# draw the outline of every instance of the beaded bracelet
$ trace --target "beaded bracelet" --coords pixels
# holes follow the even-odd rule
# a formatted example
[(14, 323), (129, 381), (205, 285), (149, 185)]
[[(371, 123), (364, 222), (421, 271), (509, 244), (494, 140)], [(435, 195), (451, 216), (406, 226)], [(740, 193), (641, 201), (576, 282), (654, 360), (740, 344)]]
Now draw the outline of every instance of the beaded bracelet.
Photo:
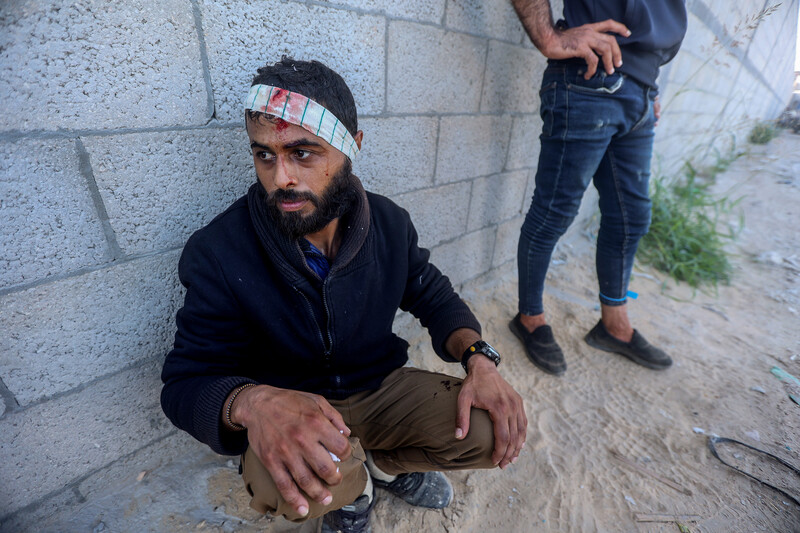
[(235, 431), (242, 431), (246, 429), (244, 426), (232, 422), (231, 417), (231, 411), (233, 403), (240, 392), (247, 388), (257, 386), (253, 383), (247, 383), (240, 386), (234, 390), (226, 404), (224, 420), (226, 427)]

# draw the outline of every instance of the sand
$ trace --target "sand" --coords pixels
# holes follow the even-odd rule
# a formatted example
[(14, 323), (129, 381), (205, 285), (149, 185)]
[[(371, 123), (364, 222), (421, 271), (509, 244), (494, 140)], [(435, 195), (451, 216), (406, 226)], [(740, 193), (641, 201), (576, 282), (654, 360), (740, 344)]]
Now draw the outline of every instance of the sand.
[[(733, 247), (734, 281), (714, 294), (696, 293), (639, 264), (631, 288), (641, 296), (628, 307), (634, 324), (646, 338), (668, 351), (676, 362), (670, 369), (655, 372), (586, 345), (582, 338), (598, 319), (591, 228), (558, 248), (549, 275), (545, 306), (556, 337), (566, 353), (569, 367), (564, 377), (549, 376), (532, 366), (506, 325), (516, 310), (515, 266), (463, 295), (486, 327), (484, 335), (504, 356), (500, 371), (524, 398), (529, 422), (527, 445), (518, 462), (505, 470), (450, 473), (457, 497), (450, 508), (440, 511), (416, 509), (380, 490), (372, 519), (375, 533), (464, 532), (677, 532), (679, 523), (693, 532), (800, 532), (800, 507), (789, 499), (722, 464), (709, 453), (708, 441), (711, 434), (736, 439), (771, 453), (800, 468), (800, 407), (789, 398), (790, 393), (800, 396), (800, 387), (778, 379), (769, 371), (776, 366), (800, 378), (800, 136), (785, 133), (765, 147), (755, 147), (717, 178), (716, 190), (740, 198), (747, 225)], [(248, 497), (237, 474), (235, 462), (188, 442), (185, 454), (170, 464), (137, 476), (136, 464), (127, 480), (88, 502), (81, 510), (51, 522), (54, 530), (139, 531), (284, 532), (299, 529), (283, 520), (261, 517), (247, 507)], [(800, 476), (783, 467), (765, 462), (760, 454), (727, 446), (721, 452), (726, 460), (754, 469), (800, 499)], [(459, 368), (444, 364), (433, 355), (425, 333), (410, 339), (416, 365), (461, 376)], [(316, 524), (307, 524), (301, 531), (312, 531)]]

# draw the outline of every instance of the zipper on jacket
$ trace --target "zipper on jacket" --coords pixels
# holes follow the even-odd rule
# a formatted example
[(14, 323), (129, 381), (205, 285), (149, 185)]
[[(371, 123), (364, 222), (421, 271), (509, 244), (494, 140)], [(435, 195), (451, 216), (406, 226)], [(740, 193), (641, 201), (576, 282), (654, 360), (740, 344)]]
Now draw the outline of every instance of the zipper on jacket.
[(323, 282), (322, 288), (322, 292), (323, 306), (325, 314), (326, 322), (326, 331), (328, 339), (328, 343), (326, 349), (326, 359), (329, 360), (333, 350), (333, 342), (331, 330), (331, 322), (330, 311), (328, 306), (326, 293), (327, 283), (330, 278), (330, 273)]
[[(300, 294), (305, 302), (312, 319), (316, 325), (319, 338), (324, 348), (324, 357), (326, 364), (330, 365), (330, 353), (331, 351), (326, 343), (322, 333), (322, 330), (319, 325), (314, 314), (312, 305), (303, 292), (293, 285), (292, 288), (299, 294)], [(325, 306), (326, 318), (327, 320), (327, 306)], [(323, 293), (323, 302), (325, 302), (324, 295), (324, 290)], [(328, 332), (329, 336), (330, 338), (330, 332)]]

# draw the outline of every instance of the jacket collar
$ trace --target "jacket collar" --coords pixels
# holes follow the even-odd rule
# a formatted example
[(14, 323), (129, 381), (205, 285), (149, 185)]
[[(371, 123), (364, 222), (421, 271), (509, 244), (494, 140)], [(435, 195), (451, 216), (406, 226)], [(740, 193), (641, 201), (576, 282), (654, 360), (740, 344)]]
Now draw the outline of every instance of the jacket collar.
[[(259, 239), (273, 262), (288, 280), (294, 280), (300, 277), (316, 276), (308, 266), (297, 240), (289, 237), (279, 230), (267, 214), (266, 205), (267, 194), (261, 183), (257, 182), (249, 188), (247, 199), (250, 216)], [(328, 276), (345, 267), (354, 259), (366, 240), (370, 223), (370, 211), (366, 193), (359, 179), (353, 174), (352, 179), (356, 192), (353, 204), (346, 214), (341, 217), (342, 242)]]

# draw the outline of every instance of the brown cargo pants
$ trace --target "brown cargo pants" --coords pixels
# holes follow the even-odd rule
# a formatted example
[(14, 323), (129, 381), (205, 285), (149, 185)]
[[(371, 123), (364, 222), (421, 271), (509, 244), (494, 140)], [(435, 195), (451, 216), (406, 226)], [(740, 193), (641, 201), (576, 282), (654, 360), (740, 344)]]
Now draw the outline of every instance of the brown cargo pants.
[(243, 480), (252, 498), (249, 506), (260, 512), (283, 516), (289, 520), (298, 522), (317, 517), (353, 502), (364, 490), (367, 480), (364, 449), (371, 451), (375, 464), (384, 472), (391, 475), (413, 472), (486, 468), (492, 468), (491, 456), (494, 444), (493, 427), (487, 411), (473, 408), (470, 417), (470, 430), (462, 441), (454, 437), (457, 408), (457, 398), (463, 379), (411, 368), (403, 367), (392, 372), (382, 383), (379, 389), (360, 393), (343, 400), (333, 400), (329, 402), (342, 416), (345, 423), (351, 430), (352, 457), (338, 464), (343, 480), (338, 486), (327, 486), (333, 496), (333, 502), (325, 507), (304, 494), (309, 503), (309, 514), (302, 518), (284, 500), (278, 491), (269, 473), (250, 449), (242, 456)]

